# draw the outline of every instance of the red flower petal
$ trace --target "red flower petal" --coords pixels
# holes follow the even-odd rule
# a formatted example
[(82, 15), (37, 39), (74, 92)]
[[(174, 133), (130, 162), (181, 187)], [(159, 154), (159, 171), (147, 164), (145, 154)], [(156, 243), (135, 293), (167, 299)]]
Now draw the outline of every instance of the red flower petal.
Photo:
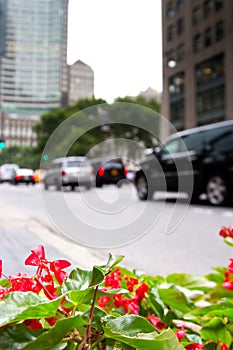
[(56, 269), (54, 268), (59, 269), (63, 269), (68, 267), (71, 266), (71, 263), (65, 260), (56, 260), (52, 262), (51, 261), (50, 266), (50, 267), (53, 272), (53, 268)]
[(41, 245), (38, 246), (38, 247), (30, 251), (33, 253), (25, 260), (25, 265), (39, 266), (40, 262), (47, 259), (45, 259), (45, 254), (44, 247)]

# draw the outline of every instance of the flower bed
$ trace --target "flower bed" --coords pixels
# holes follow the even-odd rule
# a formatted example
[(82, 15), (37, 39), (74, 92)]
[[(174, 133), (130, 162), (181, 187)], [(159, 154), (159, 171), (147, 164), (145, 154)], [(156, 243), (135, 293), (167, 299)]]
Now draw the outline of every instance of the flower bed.
[[(166, 277), (160, 276), (149, 276), (138, 271), (129, 270), (120, 266), (123, 257), (110, 255), (106, 264), (102, 266), (94, 266), (92, 270), (86, 270), (78, 268), (73, 269), (69, 275), (65, 270), (71, 264), (65, 260), (59, 260), (51, 261), (47, 260), (43, 246), (37, 246), (25, 261), (25, 265), (31, 265), (37, 268), (32, 278), (20, 273), (6, 277), (2, 271), (2, 262), (0, 268), (1, 277), (0, 284), (0, 350), (59, 350), (63, 349), (72, 350), (86, 350), (90, 349), (103, 350), (128, 350), (132, 349), (149, 350), (180, 350), (184, 349), (227, 350), (233, 348), (233, 259), (230, 259), (229, 267), (215, 267), (209, 275), (203, 276), (188, 274), (174, 273)], [(223, 227), (220, 232), (226, 243), (233, 246), (233, 228)]]

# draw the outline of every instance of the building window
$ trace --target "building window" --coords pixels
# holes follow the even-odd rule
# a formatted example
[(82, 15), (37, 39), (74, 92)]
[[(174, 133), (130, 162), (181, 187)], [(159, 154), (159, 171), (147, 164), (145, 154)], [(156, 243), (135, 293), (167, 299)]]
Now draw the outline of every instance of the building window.
[(201, 19), (201, 10), (199, 6), (198, 6), (194, 8), (192, 14), (192, 24), (194, 25), (198, 25), (196, 24), (200, 23)]
[(177, 0), (176, 7), (178, 11), (182, 9), (184, 5), (184, 0)]
[(171, 122), (173, 125), (177, 130), (177, 131), (185, 129), (184, 128), (184, 99), (180, 99), (182, 100), (170, 104), (170, 118)]
[(201, 36), (199, 33), (195, 35), (193, 41), (193, 51), (196, 52), (200, 51), (202, 47), (202, 41)]
[(224, 56), (225, 55), (221, 54), (216, 56), (197, 65), (195, 69), (196, 82), (198, 86), (205, 84), (218, 79), (224, 77)]
[(177, 34), (180, 35), (183, 33), (184, 29), (184, 19), (183, 17), (179, 19), (178, 18), (177, 25)]
[(205, 46), (207, 47), (211, 46), (212, 42), (212, 33), (211, 28), (207, 28), (205, 31)]
[(217, 22), (216, 25), (215, 31), (216, 41), (220, 41), (224, 38), (225, 32), (224, 28), (224, 24), (223, 20), (221, 20)]
[(180, 44), (177, 49), (177, 61), (179, 62), (183, 61), (184, 57), (184, 45), (182, 44)]
[(184, 72), (179, 72), (181, 73), (176, 74), (169, 78), (169, 92), (170, 96), (184, 93)]
[(174, 37), (174, 26), (172, 25), (170, 25), (167, 30), (167, 39), (170, 43), (173, 39)]
[(197, 99), (197, 114), (201, 114), (205, 113), (224, 108), (225, 102), (224, 86), (221, 86), (221, 87), (207, 91), (198, 94)]
[(215, 10), (217, 11), (222, 9), (224, 5), (224, 1), (222, 0), (215, 0)]
[(206, 0), (204, 3), (204, 17), (207, 18), (211, 15), (213, 8), (213, 0)]
[(175, 6), (174, 1), (169, 1), (167, 7), (167, 16), (168, 18), (172, 18), (175, 14)]

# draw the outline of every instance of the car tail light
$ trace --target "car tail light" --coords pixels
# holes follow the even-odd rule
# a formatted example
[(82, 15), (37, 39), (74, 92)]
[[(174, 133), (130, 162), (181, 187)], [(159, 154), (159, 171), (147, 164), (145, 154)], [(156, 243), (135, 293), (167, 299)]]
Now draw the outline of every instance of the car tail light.
[(18, 180), (22, 180), (22, 175), (16, 175), (15, 179), (16, 177), (16, 180), (20, 181)]
[(35, 181), (36, 177), (36, 175), (32, 175), (32, 180)]
[(66, 176), (66, 173), (63, 169), (61, 173), (62, 176)]
[(104, 171), (105, 173), (104, 168), (105, 167), (100, 167), (98, 170), (98, 175), (100, 176), (104, 176)]
[(124, 175), (125, 177), (128, 173), (128, 169), (126, 168), (124, 168)]

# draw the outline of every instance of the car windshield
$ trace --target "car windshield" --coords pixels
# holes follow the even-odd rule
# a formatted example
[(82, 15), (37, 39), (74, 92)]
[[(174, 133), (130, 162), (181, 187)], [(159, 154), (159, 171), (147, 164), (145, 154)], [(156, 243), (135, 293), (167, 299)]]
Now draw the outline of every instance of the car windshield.
[(85, 161), (79, 160), (81, 161), (70, 161), (66, 163), (68, 164), (64, 165), (69, 168), (76, 167), (82, 167), (87, 166), (87, 163)]
[(104, 163), (103, 165), (105, 169), (115, 168), (120, 169), (124, 166), (120, 163), (118, 162), (106, 162), (108, 163)]

